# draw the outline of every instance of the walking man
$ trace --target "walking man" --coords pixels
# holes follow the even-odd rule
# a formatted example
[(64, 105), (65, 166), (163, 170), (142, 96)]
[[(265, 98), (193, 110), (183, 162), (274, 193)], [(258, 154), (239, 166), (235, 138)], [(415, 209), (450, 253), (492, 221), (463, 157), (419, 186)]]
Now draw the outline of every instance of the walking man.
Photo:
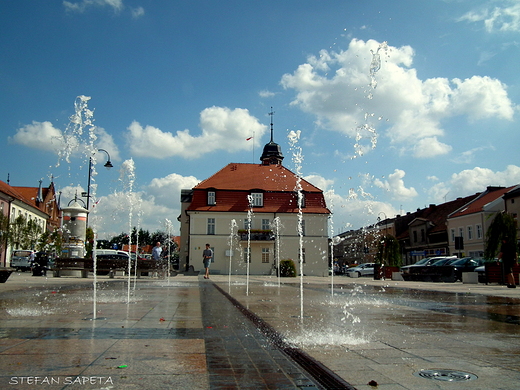
[(212, 262), (213, 256), (213, 252), (210, 248), (210, 243), (206, 244), (206, 248), (203, 252), (203, 262), (205, 270), (205, 274), (204, 277), (205, 279), (209, 279), (209, 273), (210, 263)]
[(498, 259), (502, 259), (504, 270), (504, 274), (506, 275), (507, 283), (507, 288), (516, 288), (515, 278), (512, 270), (517, 261), (517, 257), (516, 246), (514, 243), (510, 242), (509, 237), (505, 236), (502, 241), (502, 244)]

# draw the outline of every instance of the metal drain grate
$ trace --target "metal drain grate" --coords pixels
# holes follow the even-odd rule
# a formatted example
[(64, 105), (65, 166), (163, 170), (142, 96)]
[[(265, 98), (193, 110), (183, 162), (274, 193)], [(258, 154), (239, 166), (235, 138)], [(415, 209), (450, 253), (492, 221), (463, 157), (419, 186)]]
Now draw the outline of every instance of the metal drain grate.
[(443, 381), (452, 382), (459, 382), (473, 380), (479, 378), (473, 374), (460, 371), (448, 370), (444, 370), (422, 370), (414, 373), (414, 376), (420, 377), (422, 378)]

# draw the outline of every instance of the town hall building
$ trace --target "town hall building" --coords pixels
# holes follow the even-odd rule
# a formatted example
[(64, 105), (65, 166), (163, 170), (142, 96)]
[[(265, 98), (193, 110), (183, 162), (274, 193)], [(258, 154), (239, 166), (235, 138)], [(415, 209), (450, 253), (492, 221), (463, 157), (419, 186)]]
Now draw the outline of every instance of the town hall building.
[(280, 146), (273, 141), (273, 131), (271, 123), (271, 141), (264, 146), (260, 164), (246, 163), (231, 163), (191, 189), (181, 191), (181, 215), (179, 219), (181, 226), (180, 266), (192, 265), (196, 271), (202, 269), (202, 253), (207, 242), (214, 251), (214, 261), (211, 265), (211, 272), (223, 274), (246, 274), (248, 269), (251, 275), (275, 275), (280, 260), (293, 259), (299, 275), (301, 259), (303, 275), (327, 276), (329, 267), (328, 242), (328, 221), (330, 214), (325, 202), (323, 191), (292, 172), (282, 165), (283, 156)]

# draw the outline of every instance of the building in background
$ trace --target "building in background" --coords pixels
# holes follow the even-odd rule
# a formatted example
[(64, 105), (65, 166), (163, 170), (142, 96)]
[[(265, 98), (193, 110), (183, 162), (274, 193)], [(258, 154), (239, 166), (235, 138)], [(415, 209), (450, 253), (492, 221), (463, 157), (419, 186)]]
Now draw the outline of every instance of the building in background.
[[(271, 141), (264, 146), (260, 164), (242, 163), (231, 163), (193, 188), (181, 191), (181, 215), (179, 219), (181, 226), (181, 240), (180, 257), (181, 265), (192, 265), (196, 271), (202, 268), (202, 254), (205, 244), (209, 243), (214, 253), (214, 262), (211, 266), (211, 272), (225, 274), (245, 274), (249, 268), (249, 274), (260, 275), (275, 274), (279, 260), (293, 259), (299, 273), (300, 258), (303, 262), (303, 275), (327, 276), (329, 267), (328, 244), (328, 220), (330, 213), (326, 205), (322, 190), (309, 183), (282, 165), (283, 156), (280, 146), (273, 141), (273, 134), (271, 125)], [(301, 206), (297, 200), (301, 193)], [(297, 191), (299, 183), (302, 191)], [(302, 240), (300, 246), (300, 232)]]

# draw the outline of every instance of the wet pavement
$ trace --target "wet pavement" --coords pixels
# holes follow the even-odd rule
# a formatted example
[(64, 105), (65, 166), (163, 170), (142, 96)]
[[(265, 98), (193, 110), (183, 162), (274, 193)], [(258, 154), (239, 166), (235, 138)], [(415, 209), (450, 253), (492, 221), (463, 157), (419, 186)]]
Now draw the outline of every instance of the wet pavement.
[(93, 312), (93, 280), (71, 277), (34, 277), (27, 273), (18, 273), (0, 287), (0, 389), (227, 389), (322, 389), (326, 388), (365, 389), (520, 389), (520, 290), (497, 285), (384, 281), (343, 277), (327, 278), (310, 277), (279, 280), (273, 277), (215, 276), (206, 281), (200, 276), (177, 276), (166, 279), (148, 278), (132, 279), (129, 290), (126, 277), (98, 277), (96, 316)]

